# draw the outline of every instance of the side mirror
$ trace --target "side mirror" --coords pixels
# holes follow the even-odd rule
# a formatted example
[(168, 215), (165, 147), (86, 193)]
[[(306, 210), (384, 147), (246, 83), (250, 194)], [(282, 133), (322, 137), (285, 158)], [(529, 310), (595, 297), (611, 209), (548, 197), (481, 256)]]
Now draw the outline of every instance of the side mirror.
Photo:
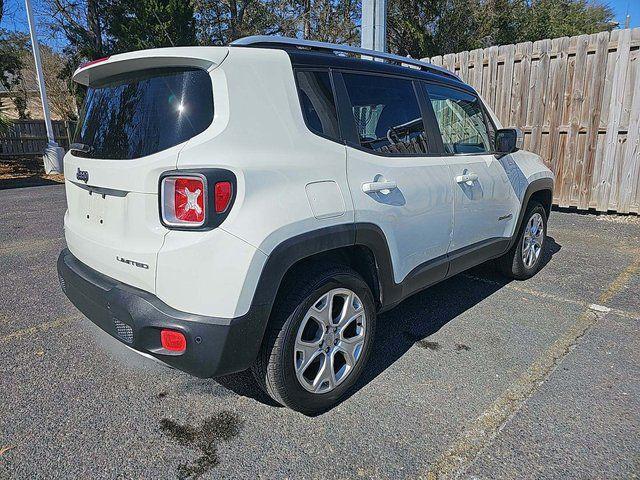
[(524, 143), (524, 139), (522, 131), (516, 128), (498, 129), (495, 136), (495, 147), (496, 153), (503, 155), (515, 152), (523, 147)]

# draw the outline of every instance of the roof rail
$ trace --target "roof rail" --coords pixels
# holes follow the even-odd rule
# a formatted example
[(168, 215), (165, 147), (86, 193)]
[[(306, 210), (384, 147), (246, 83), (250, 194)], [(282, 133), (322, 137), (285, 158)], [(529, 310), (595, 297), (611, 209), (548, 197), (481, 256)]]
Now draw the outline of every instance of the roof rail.
[(459, 77), (450, 71), (442, 67), (408, 57), (356, 47), (328, 43), (280, 36), (257, 35), (245, 37), (231, 42), (229, 46), (272, 46), (275, 48), (289, 46), (302, 49), (326, 51), (332, 53), (337, 52), (360, 55), (368, 57), (383, 59), (393, 63), (408, 65), (450, 77), (460, 81)]

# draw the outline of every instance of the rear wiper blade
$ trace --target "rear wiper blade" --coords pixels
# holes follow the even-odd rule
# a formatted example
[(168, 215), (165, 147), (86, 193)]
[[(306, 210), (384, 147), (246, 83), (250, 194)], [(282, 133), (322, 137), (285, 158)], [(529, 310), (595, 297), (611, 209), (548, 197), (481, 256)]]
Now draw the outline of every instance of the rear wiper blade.
[(89, 153), (93, 151), (93, 147), (89, 145), (81, 143), (72, 143), (70, 146), (70, 150), (73, 151), (78, 151), (84, 153)]

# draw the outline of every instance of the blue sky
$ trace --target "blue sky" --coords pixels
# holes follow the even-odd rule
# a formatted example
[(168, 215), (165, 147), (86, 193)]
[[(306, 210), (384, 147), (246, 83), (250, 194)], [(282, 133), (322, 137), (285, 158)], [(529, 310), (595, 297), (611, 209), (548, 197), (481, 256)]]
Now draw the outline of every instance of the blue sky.
[[(28, 31), (24, 2), (24, 0), (5, 0), (5, 10), (8, 14), (3, 20), (1, 27), (9, 30)], [(607, 2), (614, 10), (618, 22), (622, 28), (625, 22), (625, 17), (628, 12), (631, 16), (631, 27), (640, 27), (640, 0), (608, 0)], [(37, 14), (39, 8), (40, 0), (32, 0), (33, 7)], [(56, 43), (55, 40), (40, 37), (42, 41), (49, 43)]]
[(610, 0), (608, 3), (615, 11), (617, 21), (619, 22), (622, 28), (624, 25), (627, 12), (631, 15), (631, 27), (640, 27), (640, 0)]

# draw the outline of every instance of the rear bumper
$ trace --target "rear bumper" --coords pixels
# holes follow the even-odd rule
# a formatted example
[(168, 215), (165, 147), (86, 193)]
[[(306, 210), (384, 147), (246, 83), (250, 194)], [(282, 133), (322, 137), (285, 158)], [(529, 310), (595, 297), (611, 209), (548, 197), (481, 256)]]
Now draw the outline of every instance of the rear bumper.
[[(103, 330), (133, 349), (152, 356), (171, 366), (196, 376), (204, 378), (232, 373), (249, 368), (255, 359), (264, 333), (265, 318), (269, 308), (252, 306), (246, 314), (237, 318), (229, 319), (196, 315), (177, 310), (167, 305), (152, 294), (119, 282), (90, 268), (72, 255), (67, 248), (59, 255), (57, 266), (60, 282), (63, 290), (72, 303), (86, 316)], [(184, 352), (177, 354), (163, 349), (160, 340), (160, 332), (163, 327), (181, 331), (186, 337), (187, 347)]]

